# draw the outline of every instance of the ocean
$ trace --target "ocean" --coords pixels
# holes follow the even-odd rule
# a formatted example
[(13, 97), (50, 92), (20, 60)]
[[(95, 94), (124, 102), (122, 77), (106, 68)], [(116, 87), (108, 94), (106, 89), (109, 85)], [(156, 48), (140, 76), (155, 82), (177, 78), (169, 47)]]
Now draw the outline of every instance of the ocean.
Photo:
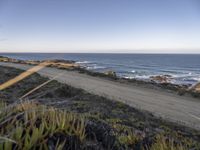
[(118, 76), (126, 78), (144, 80), (150, 80), (151, 76), (163, 75), (167, 75), (171, 76), (170, 82), (174, 84), (195, 84), (200, 81), (200, 55), (188, 54), (129, 54), (107, 54), (85, 53), (61, 53), (63, 54), (57, 53), (8, 53), (10, 54), (5, 53), (1, 54), (0, 55), (6, 56), (19, 59), (28, 60), (35, 60), (56, 59), (60, 59), (73, 60), (77, 63), (89, 70), (100, 72), (104, 72), (110, 70), (115, 71)]

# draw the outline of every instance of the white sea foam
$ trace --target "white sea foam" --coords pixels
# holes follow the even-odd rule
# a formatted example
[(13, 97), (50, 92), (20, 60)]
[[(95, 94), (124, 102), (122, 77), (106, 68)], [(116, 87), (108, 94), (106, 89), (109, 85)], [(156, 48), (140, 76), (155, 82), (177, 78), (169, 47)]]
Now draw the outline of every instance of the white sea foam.
[(126, 76), (123, 78), (128, 79), (135, 79), (135, 77), (130, 76)]
[(200, 81), (200, 77), (194, 77), (191, 79), (198, 81), (199, 82)]
[(80, 64), (88, 64), (92, 62), (88, 61), (78, 61), (75, 63)]
[(126, 75), (125, 77), (124, 75), (124, 78), (129, 79), (134, 79), (145, 80), (150, 79), (150, 76), (152, 75), (140, 75), (130, 76)]
[(153, 75), (136, 75), (135, 78), (138, 79), (151, 79), (149, 78)]
[(133, 73), (136, 73), (136, 71), (134, 70), (130, 71)]
[(105, 69), (107, 68), (103, 66), (99, 66), (93, 65), (95, 66), (89, 66), (85, 67), (89, 70), (104, 69)]

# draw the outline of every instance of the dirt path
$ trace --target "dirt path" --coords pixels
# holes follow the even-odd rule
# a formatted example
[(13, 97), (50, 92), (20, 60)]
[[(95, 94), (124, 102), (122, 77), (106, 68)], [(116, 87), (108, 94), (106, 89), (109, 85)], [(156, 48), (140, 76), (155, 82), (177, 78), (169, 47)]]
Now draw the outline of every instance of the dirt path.
[[(56, 80), (63, 83), (66, 83), (74, 87), (81, 88), (91, 93), (107, 97), (114, 100), (121, 101), (131, 106), (144, 110), (152, 112), (155, 115), (171, 121), (180, 123), (200, 130), (200, 100), (183, 96), (179, 96), (175, 94), (157, 90), (144, 88), (125, 84), (112, 81), (79, 73), (71, 71), (66, 71), (53, 68), (44, 68), (37, 73), (47, 77), (51, 78), (63, 72), (63, 75), (58, 77)], [(17, 64), (7, 63), (0, 62), (0, 65), (13, 67), (25, 70), (30, 69), (30, 66), (21, 64)]]

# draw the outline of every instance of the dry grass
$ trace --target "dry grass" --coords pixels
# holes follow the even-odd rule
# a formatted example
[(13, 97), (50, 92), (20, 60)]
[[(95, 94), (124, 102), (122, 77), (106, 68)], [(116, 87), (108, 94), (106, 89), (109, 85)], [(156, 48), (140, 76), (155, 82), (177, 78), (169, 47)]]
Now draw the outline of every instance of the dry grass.
[(50, 62), (52, 67), (62, 68), (65, 69), (73, 67), (77, 67), (80, 65), (73, 63), (63, 63), (59, 62), (61, 63)]
[(46, 85), (54, 80), (58, 77), (62, 75), (64, 73), (61, 73), (59, 74), (51, 79), (50, 79), (43, 83), (34, 88), (22, 96), (20, 99), (22, 99), (28, 96), (32, 93)]
[(188, 150), (180, 144), (174, 142), (173, 139), (167, 139), (162, 135), (157, 135), (157, 136), (154, 143), (153, 144), (149, 150)]

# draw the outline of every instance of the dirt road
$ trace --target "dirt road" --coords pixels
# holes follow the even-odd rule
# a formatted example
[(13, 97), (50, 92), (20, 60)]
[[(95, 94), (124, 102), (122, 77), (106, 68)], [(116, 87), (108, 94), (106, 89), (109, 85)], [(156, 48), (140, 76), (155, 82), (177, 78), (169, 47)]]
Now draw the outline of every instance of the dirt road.
[[(53, 68), (45, 68), (37, 72), (41, 75), (51, 78), (63, 72), (63, 74), (57, 78), (58, 82), (66, 83), (74, 87), (81, 88), (91, 93), (107, 97), (113, 100), (121, 101), (129, 105), (142, 110), (150, 111), (155, 115), (171, 121), (180, 123), (190, 127), (195, 128), (200, 130), (200, 100), (193, 98), (183, 96), (179, 96), (173, 93), (152, 89), (145, 88), (116, 82), (96, 77), (93, 77), (85, 74), (81, 74), (73, 71), (69, 71), (61, 70)], [(0, 62), (0, 65), (13, 67), (21, 69), (26, 70), (30, 68), (30, 66), (21, 64), (17, 64), (7, 63)]]

